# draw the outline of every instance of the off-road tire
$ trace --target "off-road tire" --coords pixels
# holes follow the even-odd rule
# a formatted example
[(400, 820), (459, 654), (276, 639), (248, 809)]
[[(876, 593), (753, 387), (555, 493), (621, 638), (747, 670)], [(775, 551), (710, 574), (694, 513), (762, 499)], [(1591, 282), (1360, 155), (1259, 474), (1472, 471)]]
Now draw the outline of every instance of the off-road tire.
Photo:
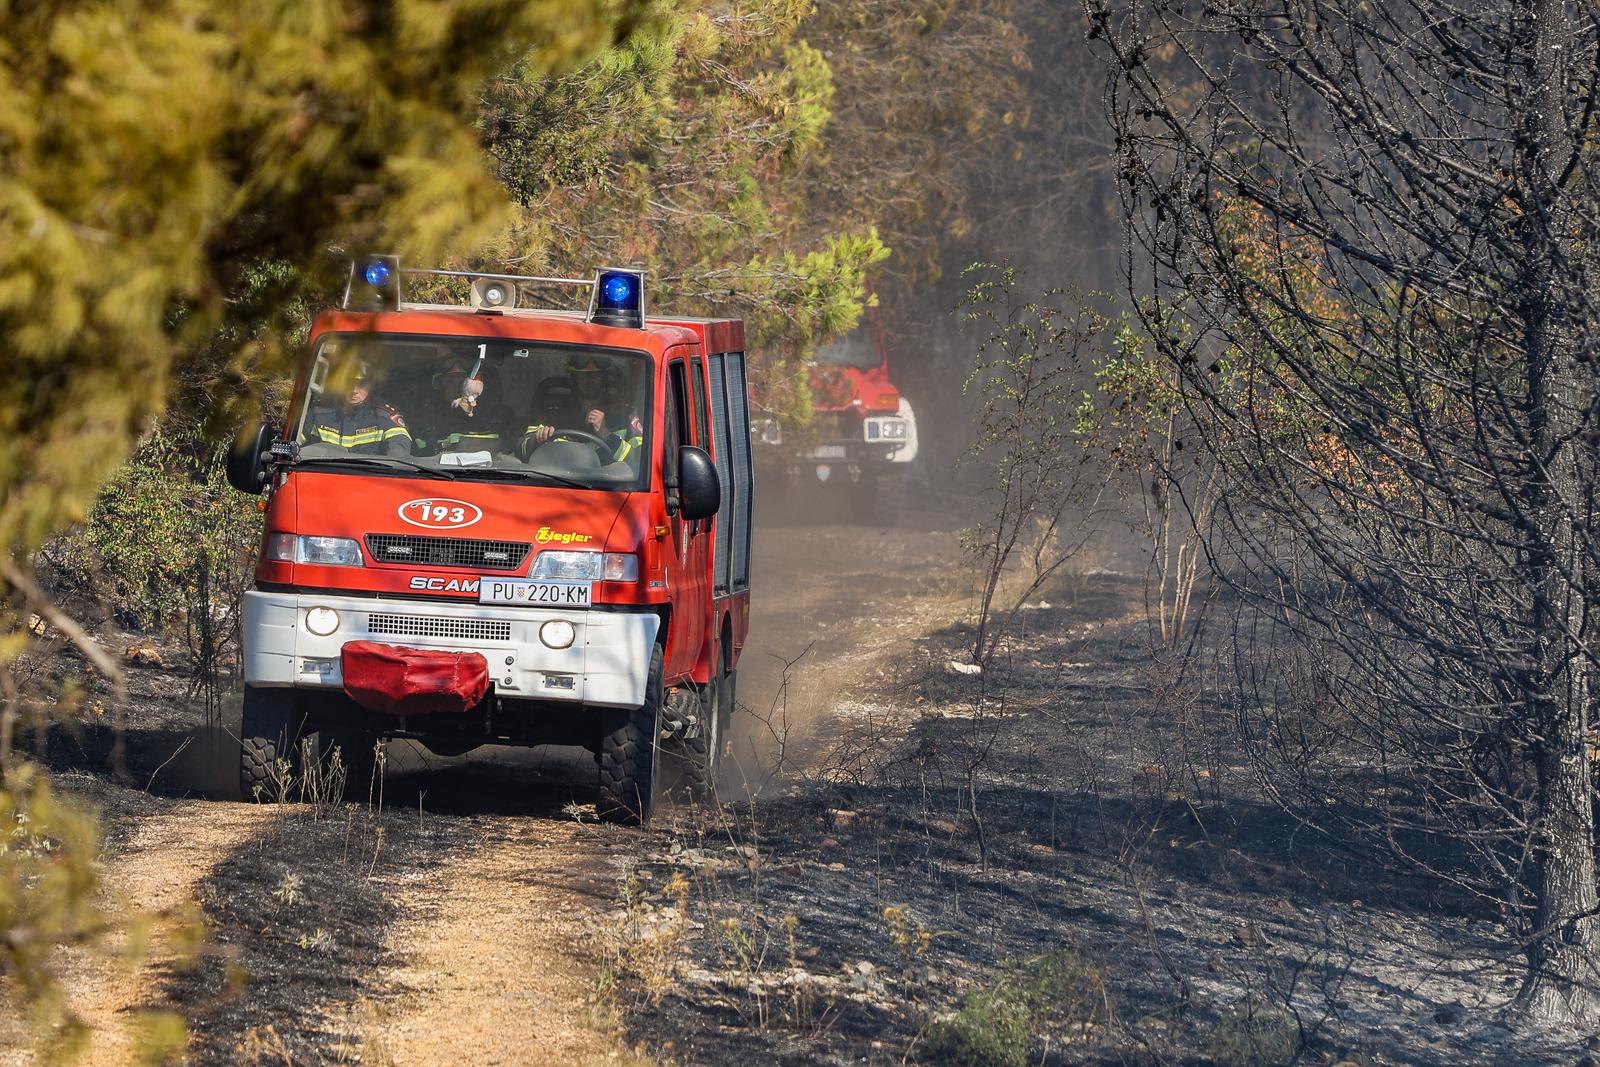
[(276, 801), (279, 787), (278, 760), (287, 759), (291, 773), (297, 781), (303, 769), (301, 741), (306, 734), (304, 714), (299, 710), (296, 691), (286, 688), (266, 688), (246, 686), (244, 690), (240, 735), (239, 781), (242, 799), (246, 801)]
[(875, 526), (879, 524), (881, 512), (878, 496), (878, 479), (874, 470), (863, 470), (858, 481), (846, 485), (847, 520), (850, 524)]
[(719, 728), (723, 739), (722, 743), (726, 745), (733, 714), (737, 708), (737, 668), (726, 672), (722, 678), (719, 699), (719, 709), (721, 716)]
[(708, 805), (715, 804), (721, 751), (725, 736), (723, 728), (727, 720), (727, 713), (722, 707), (725, 691), (723, 687), (724, 680), (720, 668), (702, 694), (700, 713), (702, 729), (692, 738), (677, 740), (670, 747), (679, 764), (682, 783), (689, 797), (696, 802)]
[(376, 748), (376, 735), (363, 731), (339, 731), (326, 738), (324, 745), (325, 759), (329, 757), (334, 747), (339, 747), (341, 760), (346, 773), (343, 791), (344, 799), (351, 802), (379, 804), (382, 795), (380, 784), (374, 777), (377, 772)]
[(653, 648), (643, 705), (634, 709), (607, 709), (604, 714), (599, 757), (597, 811), (600, 820), (625, 825), (643, 825), (653, 814), (658, 784), (660, 724), (664, 697), (662, 647), (657, 645)]
[(863, 471), (859, 480), (849, 486), (849, 501), (850, 521), (856, 524), (884, 528), (896, 526), (909, 493), (909, 472), (904, 465), (886, 465), (884, 469), (870, 468)]

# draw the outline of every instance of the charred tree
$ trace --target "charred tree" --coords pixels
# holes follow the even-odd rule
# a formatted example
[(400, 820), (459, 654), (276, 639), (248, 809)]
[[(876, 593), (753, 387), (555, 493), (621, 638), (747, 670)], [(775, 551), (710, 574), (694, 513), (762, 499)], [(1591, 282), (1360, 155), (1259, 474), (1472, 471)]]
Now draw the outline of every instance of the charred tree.
[(1239, 704), (1267, 782), (1286, 803), (1356, 828), (1401, 856), (1506, 909), (1528, 965), (1517, 1006), (1539, 1021), (1593, 1021), (1600, 1012), (1591, 707), (1595, 696), (1597, 579), (1595, 314), (1597, 33), (1594, 8), (1551, 0), (1463, 5), (1427, 0), (1300, 0), (1196, 6), (1163, 0), (1118, 9), (1090, 0), (1088, 18), (1114, 68), (1110, 92), (1129, 238), (1129, 274), (1153, 348), (1178, 372), (1192, 436), (1223, 485), (1209, 544), (1217, 570), (1261, 610), (1250, 636), (1265, 636), (1247, 676), (1257, 697)]

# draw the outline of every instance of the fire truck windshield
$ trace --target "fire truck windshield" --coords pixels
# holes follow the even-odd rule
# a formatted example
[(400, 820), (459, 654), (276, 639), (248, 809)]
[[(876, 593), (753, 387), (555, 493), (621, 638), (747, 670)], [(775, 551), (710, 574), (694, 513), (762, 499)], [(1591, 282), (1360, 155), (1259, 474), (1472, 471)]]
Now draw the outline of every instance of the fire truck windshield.
[(468, 337), (377, 334), (334, 334), (322, 338), (296, 408), (297, 463), (370, 474), (391, 466), (396, 473), (431, 475), (454, 480), (523, 478), (531, 483), (613, 490), (647, 489), (650, 422), (649, 363), (643, 353)]
[(821, 346), (816, 351), (814, 358), (819, 365), (852, 367), (865, 370), (879, 367), (883, 360), (864, 329), (858, 329), (850, 334)]

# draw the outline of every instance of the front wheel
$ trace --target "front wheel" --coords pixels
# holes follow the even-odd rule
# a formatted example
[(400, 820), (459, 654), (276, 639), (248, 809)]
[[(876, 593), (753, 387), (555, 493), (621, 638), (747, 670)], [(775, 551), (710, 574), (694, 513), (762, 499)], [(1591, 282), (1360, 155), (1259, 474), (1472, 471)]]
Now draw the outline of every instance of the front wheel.
[(601, 820), (626, 825), (642, 825), (653, 815), (657, 789), (661, 714), (664, 697), (663, 682), (663, 650), (659, 644), (653, 648), (643, 704), (636, 709), (608, 709), (605, 713), (599, 756), (597, 812)]
[(305, 727), (305, 716), (299, 709), (296, 690), (286, 688), (265, 688), (246, 686), (244, 692), (240, 734), (239, 783), (243, 800), (286, 801), (304, 771), (303, 741), (313, 739)]

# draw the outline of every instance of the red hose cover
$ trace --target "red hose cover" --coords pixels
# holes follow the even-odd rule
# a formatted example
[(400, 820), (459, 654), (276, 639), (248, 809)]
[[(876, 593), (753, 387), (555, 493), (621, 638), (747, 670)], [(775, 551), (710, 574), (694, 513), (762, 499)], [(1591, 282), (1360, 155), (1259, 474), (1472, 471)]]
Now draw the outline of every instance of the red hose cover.
[(370, 711), (398, 715), (410, 715), (441, 712), (462, 713), (481, 703), (490, 685), (486, 658), (475, 652), (451, 652), (417, 649), (367, 641), (355, 641), (344, 644), (341, 657), (345, 693), (355, 702)]

